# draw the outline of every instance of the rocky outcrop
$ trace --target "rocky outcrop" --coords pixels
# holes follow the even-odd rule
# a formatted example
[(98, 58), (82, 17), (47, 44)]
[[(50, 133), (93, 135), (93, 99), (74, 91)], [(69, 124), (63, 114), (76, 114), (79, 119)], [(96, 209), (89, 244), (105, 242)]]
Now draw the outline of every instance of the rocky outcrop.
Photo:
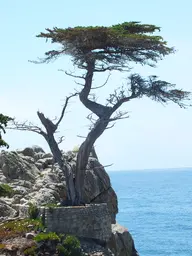
[[(21, 151), (10, 152), (2, 151), (0, 155), (0, 183), (7, 183), (14, 189), (14, 194), (12, 198), (2, 198), (5, 204), (14, 209), (18, 209), (18, 204), (23, 205), (27, 205), (30, 201), (38, 205), (38, 206), (50, 203), (59, 203), (66, 195), (66, 184), (65, 177), (62, 170), (57, 165), (53, 163), (53, 156), (49, 153), (45, 153), (40, 147), (36, 146), (31, 148), (28, 147)], [(118, 211), (117, 202), (117, 197), (111, 185), (110, 180), (108, 175), (96, 157), (90, 157), (86, 172), (85, 183), (85, 189), (84, 198), (86, 204), (93, 203), (107, 203), (111, 213), (112, 223), (115, 223), (115, 217)], [(67, 167), (75, 173), (75, 168), (76, 154), (72, 152), (63, 153), (67, 163)]]
[(112, 235), (107, 245), (108, 248), (113, 252), (115, 256), (138, 256), (138, 254), (135, 248), (133, 239), (127, 229), (116, 223), (117, 224), (112, 224)]
[[(27, 213), (29, 202), (31, 202), (39, 206), (52, 203), (57, 203), (66, 197), (66, 181), (63, 171), (54, 163), (52, 155), (49, 153), (45, 153), (40, 147), (36, 146), (31, 148), (25, 148), (24, 150), (11, 152), (3, 151), (0, 154), (0, 183), (6, 183), (14, 190), (14, 194), (10, 198), (6, 197), (1, 197), (0, 202), (0, 221), (4, 221), (6, 218), (25, 217)], [(95, 241), (90, 241), (82, 242), (82, 246), (84, 249), (85, 255), (91, 255), (100, 256), (104, 255), (115, 256), (136, 256), (138, 255), (134, 245), (134, 242), (129, 232), (123, 227), (116, 223), (116, 215), (118, 212), (118, 204), (116, 194), (111, 185), (109, 176), (102, 165), (98, 161), (96, 154), (92, 154), (89, 159), (85, 177), (85, 181), (84, 200), (86, 204), (95, 203), (93, 204), (107, 203), (111, 217), (112, 228), (112, 232), (110, 240), (105, 246), (97, 244)], [(67, 166), (74, 175), (75, 173), (76, 153), (72, 152), (63, 153)]]
[(12, 217), (16, 217), (17, 213), (17, 211), (11, 207), (6, 203), (4, 201), (0, 199), (0, 220), (3, 219), (8, 216), (12, 218)]

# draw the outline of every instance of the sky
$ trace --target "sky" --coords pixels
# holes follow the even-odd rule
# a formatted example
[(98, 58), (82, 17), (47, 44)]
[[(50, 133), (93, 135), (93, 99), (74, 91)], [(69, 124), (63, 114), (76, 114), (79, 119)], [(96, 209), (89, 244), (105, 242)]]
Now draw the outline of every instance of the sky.
[[(0, 29), (1, 37), (0, 54), (1, 58), (0, 67), (1, 72), (0, 79), (0, 112), (16, 118), (20, 123), (27, 120), (40, 126), (36, 113), (38, 109), (48, 117), (53, 118), (59, 115), (66, 96), (78, 88), (73, 78), (67, 76), (57, 70), (61, 69), (69, 71), (73, 69), (69, 58), (64, 56), (54, 63), (37, 65), (27, 61), (43, 57), (44, 52), (54, 47), (42, 39), (34, 37), (47, 28), (59, 27), (64, 28), (76, 26), (102, 25), (107, 26), (128, 21), (140, 21), (144, 23), (154, 24), (161, 27), (161, 34), (169, 44), (177, 49), (176, 54), (166, 57), (163, 61), (159, 62), (156, 68), (150, 68), (137, 66), (132, 72), (138, 72), (144, 76), (157, 75), (161, 79), (177, 85), (177, 87), (185, 90), (192, 91), (191, 75), (192, 69), (191, 63), (192, 55), (192, 35), (191, 31), (192, 17), (191, 13), (192, 7), (192, 0), (175, 1), (171, 0), (167, 1), (141, 0), (129, 1), (125, 0), (71, 1), (64, 1), (58, 0), (52, 1), (38, 0), (28, 1), (20, 0), (16, 1), (9, 0), (0, 2)], [(129, 112), (129, 118), (116, 123), (115, 127), (105, 131), (95, 144), (97, 153), (102, 164), (107, 165), (114, 164), (107, 170), (123, 170), (192, 167), (192, 108), (182, 109), (173, 104), (164, 106), (147, 99), (139, 99), (129, 103), (123, 108)], [(69, 150), (82, 143), (83, 139), (77, 135), (85, 136), (88, 132), (89, 122), (86, 118), (89, 113), (86, 108), (79, 103), (78, 99), (72, 99), (65, 117), (59, 128), (58, 136), (64, 135), (65, 139), (59, 147), (64, 150)], [(49, 151), (47, 144), (40, 135), (30, 132), (24, 132), (8, 130), (4, 137), (10, 145), (10, 150), (21, 149), (28, 146), (38, 145)], [(126, 74), (114, 72), (110, 78), (108, 84), (96, 93), (102, 102), (113, 89), (120, 86), (125, 82)], [(104, 82), (106, 76), (102, 75), (96, 77), (94, 83), (98, 86)]]

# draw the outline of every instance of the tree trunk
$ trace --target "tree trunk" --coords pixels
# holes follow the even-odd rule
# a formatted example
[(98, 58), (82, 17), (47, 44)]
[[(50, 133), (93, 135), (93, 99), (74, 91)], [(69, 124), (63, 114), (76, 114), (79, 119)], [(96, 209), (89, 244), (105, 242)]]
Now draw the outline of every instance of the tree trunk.
[(58, 144), (55, 139), (54, 134), (57, 128), (57, 127), (52, 121), (45, 117), (43, 113), (37, 112), (38, 116), (45, 128), (47, 132), (48, 133), (42, 132), (41, 135), (43, 135), (47, 142), (53, 155), (54, 159), (55, 162), (58, 163), (59, 166), (62, 170), (65, 176), (66, 180), (67, 198), (71, 203), (72, 204), (74, 204), (75, 198), (75, 188), (74, 184), (73, 175), (71, 168), (65, 164), (64, 165), (64, 160), (60, 148), (59, 150)]
[(85, 173), (89, 157), (92, 149), (95, 142), (105, 130), (109, 122), (109, 118), (99, 118), (95, 124), (94, 128), (90, 131), (87, 137), (80, 147), (78, 152), (76, 166), (75, 186), (76, 193), (76, 197), (75, 204), (79, 205), (84, 203), (83, 196), (84, 185)]
[(69, 165), (68, 167), (67, 164), (64, 164), (64, 160), (61, 151), (58, 146), (57, 142), (56, 142), (53, 134), (47, 134), (45, 138), (49, 146), (54, 158), (54, 161), (57, 163), (64, 173), (66, 179), (67, 197), (68, 200), (71, 201), (71, 204), (74, 204), (75, 198), (75, 190), (73, 178), (73, 174), (71, 169)]

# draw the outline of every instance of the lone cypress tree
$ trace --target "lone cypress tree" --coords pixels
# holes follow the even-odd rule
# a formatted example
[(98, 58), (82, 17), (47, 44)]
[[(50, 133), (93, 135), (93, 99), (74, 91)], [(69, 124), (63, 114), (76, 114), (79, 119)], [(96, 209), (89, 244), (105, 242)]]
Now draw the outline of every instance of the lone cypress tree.
[(89, 156), (95, 142), (108, 126), (112, 122), (127, 117), (125, 112), (119, 110), (123, 104), (137, 98), (141, 98), (145, 96), (157, 102), (164, 103), (173, 102), (182, 107), (186, 107), (185, 100), (189, 99), (189, 92), (180, 89), (176, 89), (174, 85), (165, 81), (159, 80), (157, 76), (151, 76), (147, 78), (143, 78), (138, 74), (129, 74), (127, 85), (117, 89), (107, 97), (106, 103), (102, 104), (96, 100), (91, 98), (91, 91), (100, 87), (93, 86), (93, 78), (95, 73), (118, 71), (123, 72), (130, 72), (131, 64), (135, 63), (154, 67), (157, 62), (167, 55), (174, 53), (174, 48), (167, 46), (167, 42), (159, 35), (154, 35), (155, 31), (160, 31), (160, 27), (154, 25), (142, 24), (139, 22), (126, 22), (124, 23), (107, 27), (102, 26), (92, 27), (77, 27), (64, 29), (55, 27), (52, 29), (46, 29), (46, 33), (40, 33), (37, 37), (47, 39), (61, 47), (57, 50), (51, 50), (45, 53), (45, 57), (38, 62), (43, 63), (47, 63), (64, 55), (70, 55), (72, 58), (73, 65), (84, 71), (79, 75), (74, 75), (71, 73), (66, 73), (72, 76), (83, 80), (82, 87), (79, 92), (79, 97), (84, 106), (90, 110), (97, 118), (93, 123), (93, 125), (85, 140), (80, 147), (77, 158), (75, 183), (76, 193), (76, 199), (74, 203), (78, 205), (83, 200), (84, 178)]
[(9, 117), (2, 114), (0, 114), (0, 147), (7, 147), (8, 149), (9, 145), (2, 139), (2, 134), (1, 134), (2, 132), (5, 133), (5, 129), (7, 125), (8, 122), (12, 120), (13, 119)]

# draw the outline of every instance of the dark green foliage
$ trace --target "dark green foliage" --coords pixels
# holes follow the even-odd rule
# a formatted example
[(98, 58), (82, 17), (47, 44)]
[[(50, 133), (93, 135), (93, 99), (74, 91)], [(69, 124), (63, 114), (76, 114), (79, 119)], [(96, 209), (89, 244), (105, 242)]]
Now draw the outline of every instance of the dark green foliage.
[(13, 119), (9, 117), (2, 114), (0, 114), (0, 147), (6, 147), (8, 148), (9, 146), (2, 138), (1, 132), (5, 133), (5, 129), (7, 125), (8, 122), (12, 120), (13, 120)]
[(37, 249), (37, 245), (36, 247), (35, 245), (31, 247), (24, 250), (24, 255), (31, 256), (36, 256), (37, 254), (36, 253)]
[(63, 236), (65, 235), (60, 235), (61, 239), (61, 241), (57, 246), (57, 251), (59, 254), (59, 256), (83, 256), (81, 249), (80, 241), (74, 236), (70, 235)]
[(43, 247), (40, 249), (44, 248), (48, 249), (48, 245), (47, 242), (51, 243), (54, 247), (54, 245), (56, 246), (55, 248), (60, 256), (82, 256), (81, 247), (79, 240), (74, 236), (70, 235), (61, 235), (63, 234), (57, 235), (57, 234), (53, 232), (48, 232), (50, 233), (40, 233), (33, 239), (38, 243), (43, 243)]
[(28, 212), (30, 220), (31, 219), (37, 219), (39, 215), (39, 211), (36, 205), (31, 203), (29, 203), (29, 207)]
[(91, 27), (78, 27), (62, 29), (55, 27), (52, 29), (46, 29), (47, 33), (41, 33), (36, 37), (41, 37), (46, 39), (50, 39), (52, 43), (58, 43), (62, 46), (60, 50), (52, 50), (45, 53), (46, 57), (43, 61), (47, 62), (56, 58), (64, 54), (70, 54), (73, 58), (74, 64), (77, 64), (81, 68), (85, 67), (88, 58), (92, 58), (96, 62), (97, 68), (101, 67), (105, 67), (111, 70), (122, 70), (123, 67), (129, 67), (128, 62), (132, 61), (136, 63), (147, 64), (153, 66), (158, 60), (167, 55), (174, 52), (174, 49), (167, 46), (167, 42), (163, 40), (162, 36), (153, 35), (156, 31), (160, 31), (160, 27), (148, 24), (142, 24), (139, 22), (126, 22), (108, 27), (101, 26)]
[(80, 242), (76, 237), (71, 235), (67, 235), (62, 244), (64, 249), (64, 254), (60, 254), (62, 255), (69, 256), (80, 256), (82, 255)]
[(2, 196), (3, 197), (8, 196), (9, 197), (13, 195), (14, 191), (8, 184), (0, 184), (0, 198)]

